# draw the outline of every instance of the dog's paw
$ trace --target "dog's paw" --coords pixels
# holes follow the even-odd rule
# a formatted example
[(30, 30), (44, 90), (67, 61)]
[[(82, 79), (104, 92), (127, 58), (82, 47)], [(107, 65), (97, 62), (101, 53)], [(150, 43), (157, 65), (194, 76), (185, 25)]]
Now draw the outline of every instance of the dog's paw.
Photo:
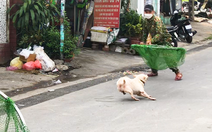
[(136, 98), (133, 100), (138, 101), (140, 100)]
[(154, 101), (157, 99), (155, 98), (151, 98), (153, 97), (149, 98)]

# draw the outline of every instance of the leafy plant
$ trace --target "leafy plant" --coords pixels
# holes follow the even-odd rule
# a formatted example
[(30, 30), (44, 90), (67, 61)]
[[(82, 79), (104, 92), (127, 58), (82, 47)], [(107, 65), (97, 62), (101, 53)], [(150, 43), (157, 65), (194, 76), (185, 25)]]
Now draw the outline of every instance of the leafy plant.
[(65, 40), (64, 43), (63, 54), (65, 59), (66, 58), (68, 59), (74, 57), (74, 55), (78, 55), (79, 54), (79, 50), (76, 45), (78, 38), (77, 37), (73, 37), (72, 39)]
[(49, 4), (45, 1), (47, 0), (22, 0), (23, 2), (23, 4), (21, 5), (15, 4), (10, 8), (9, 8), (7, 12), (10, 13), (11, 10), (16, 6), (18, 6), (19, 9), (11, 16), (12, 20), (13, 23), (17, 30), (18, 29), (22, 34), (22, 32), (26, 32), (30, 33), (30, 32), (39, 30), (39, 28), (41, 28), (46, 24), (49, 22), (55, 23), (54, 22), (54, 20), (55, 16), (60, 14), (55, 5), (54, 5), (50, 3)]
[[(60, 56), (60, 31), (54, 26), (53, 26), (47, 31), (45, 39), (46, 45), (44, 46), (45, 48), (46, 53), (51, 57), (54, 58), (59, 58)], [(78, 38), (71, 35), (71, 28), (68, 21), (70, 20), (66, 17), (65, 16), (64, 23), (64, 39), (63, 54), (64, 58), (72, 58), (74, 54), (75, 55), (79, 54), (79, 50), (77, 46), (76, 46)]]
[(212, 35), (211, 33), (208, 37), (203, 39), (203, 41), (210, 40), (212, 40)]
[(142, 28), (143, 30), (142, 24), (139, 22), (138, 24), (134, 25), (130, 23), (126, 24), (126, 25), (128, 28), (128, 33), (130, 37), (141, 37), (142, 33)]
[(137, 13), (136, 11), (130, 10), (130, 12), (124, 12), (124, 13), (120, 15), (120, 31), (119, 35), (121, 36), (128, 37), (137, 37), (142, 34), (142, 26), (143, 20), (142, 16)]
[(49, 56), (52, 58), (57, 58), (57, 55), (59, 59), (60, 53), (60, 33), (56, 27), (52, 26), (46, 33), (45, 38), (45, 42), (46, 44), (44, 46), (45, 51), (48, 55)]
[(43, 45), (44, 41), (45, 43), (44, 39), (46, 30), (38, 30), (30, 33), (26, 33), (22, 34), (20, 38), (19, 38), (20, 40), (18, 42), (19, 45), (17, 46), (21, 48), (25, 48), (35, 44), (36, 45)]
[[(46, 53), (52, 58), (57, 58), (57, 60), (60, 56), (60, 34), (59, 29), (58, 31), (55, 27), (51, 27), (51, 28), (48, 32), (47, 30), (46, 42), (47, 42), (45, 46), (44, 45), (45, 49), (44, 47)], [(76, 38), (78, 37), (74, 37), (70, 35), (72, 34), (66, 34), (65, 32), (65, 37), (63, 49), (63, 54), (64, 58), (72, 58), (74, 53), (76, 56), (79, 52), (79, 50), (76, 45), (78, 39)], [(66, 37), (67, 36), (69, 37)]]
[(64, 37), (65, 37), (64, 41), (64, 45), (63, 52), (64, 58), (70, 58), (74, 56), (72, 55), (76, 55), (79, 54), (79, 47), (78, 49), (77, 44), (78, 38), (71, 35), (71, 29), (68, 17), (65, 17), (64, 22), (64, 26), (65, 28), (64, 33), (65, 33)]

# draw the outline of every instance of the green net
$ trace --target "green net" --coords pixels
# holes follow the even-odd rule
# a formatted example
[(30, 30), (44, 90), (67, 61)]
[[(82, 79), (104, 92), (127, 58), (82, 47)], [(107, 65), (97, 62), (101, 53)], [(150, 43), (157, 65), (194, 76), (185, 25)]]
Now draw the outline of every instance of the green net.
[(6, 99), (1, 93), (0, 91), (0, 132), (29, 132), (29, 131), (24, 122), (21, 116), (18, 112), (17, 109), (18, 109), (17, 107), (11, 99), (7, 97)]
[(150, 68), (158, 70), (163, 70), (169, 68), (174, 68), (179, 66), (183, 64), (185, 60), (185, 56), (186, 50), (183, 48), (174, 47), (159, 45), (139, 45), (133, 44), (135, 45), (131, 45), (131, 48), (137, 51), (144, 61)]

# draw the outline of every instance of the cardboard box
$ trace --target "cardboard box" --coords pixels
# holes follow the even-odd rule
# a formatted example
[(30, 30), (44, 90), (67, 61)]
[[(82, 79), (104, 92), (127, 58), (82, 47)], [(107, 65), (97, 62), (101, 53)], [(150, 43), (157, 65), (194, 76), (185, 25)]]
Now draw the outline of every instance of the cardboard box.
[(33, 61), (33, 63), (36, 59), (36, 54), (30, 54), (28, 58), (27, 57), (27, 62)]

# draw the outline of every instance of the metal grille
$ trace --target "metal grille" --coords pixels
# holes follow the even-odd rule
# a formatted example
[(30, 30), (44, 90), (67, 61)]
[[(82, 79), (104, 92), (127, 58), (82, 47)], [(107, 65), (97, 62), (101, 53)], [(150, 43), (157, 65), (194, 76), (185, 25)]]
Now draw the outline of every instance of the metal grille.
[(0, 0), (0, 43), (6, 43), (7, 41), (7, 16), (6, 12), (7, 8), (7, 0)]

